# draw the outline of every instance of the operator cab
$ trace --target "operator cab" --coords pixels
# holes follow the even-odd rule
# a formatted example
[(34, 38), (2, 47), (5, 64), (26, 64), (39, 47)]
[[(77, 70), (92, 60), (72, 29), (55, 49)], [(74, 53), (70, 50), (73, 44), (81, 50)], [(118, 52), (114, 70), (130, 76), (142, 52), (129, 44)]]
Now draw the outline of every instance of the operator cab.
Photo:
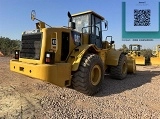
[(132, 51), (140, 51), (142, 48), (142, 46), (137, 44), (133, 44), (129, 45), (129, 50)]
[(132, 51), (138, 55), (139, 57), (141, 53), (140, 51), (142, 50), (142, 46), (138, 44), (132, 44), (130, 45), (129, 46), (129, 51), (131, 51), (132, 53)]
[(92, 11), (85, 11), (87, 12), (82, 12), (77, 14), (73, 14), (72, 16), (73, 20), (74, 23), (75, 21), (75, 30), (82, 33), (89, 34), (89, 44), (95, 44), (98, 48), (102, 48), (102, 22), (104, 19), (103, 17)]

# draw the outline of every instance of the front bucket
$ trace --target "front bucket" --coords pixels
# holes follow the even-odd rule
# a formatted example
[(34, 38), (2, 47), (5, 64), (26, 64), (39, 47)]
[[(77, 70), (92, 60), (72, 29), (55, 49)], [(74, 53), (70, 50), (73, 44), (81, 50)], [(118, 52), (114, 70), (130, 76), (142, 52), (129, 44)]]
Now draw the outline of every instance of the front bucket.
[(136, 64), (137, 65), (145, 65), (145, 57), (137, 57), (135, 58)]
[(151, 57), (150, 60), (150, 64), (153, 65), (160, 65), (160, 58), (158, 57)]

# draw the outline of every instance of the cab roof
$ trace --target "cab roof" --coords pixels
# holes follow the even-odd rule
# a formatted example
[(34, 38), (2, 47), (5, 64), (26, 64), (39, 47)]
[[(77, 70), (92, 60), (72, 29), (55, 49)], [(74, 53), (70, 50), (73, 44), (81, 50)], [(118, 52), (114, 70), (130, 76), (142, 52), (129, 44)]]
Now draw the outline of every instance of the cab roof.
[(78, 16), (86, 14), (92, 14), (97, 17), (101, 19), (101, 20), (105, 20), (103, 19), (105, 18), (100, 15), (94, 12), (95, 11), (87, 10), (89, 11), (79, 12), (81, 13), (72, 14), (72, 17), (77, 16)]

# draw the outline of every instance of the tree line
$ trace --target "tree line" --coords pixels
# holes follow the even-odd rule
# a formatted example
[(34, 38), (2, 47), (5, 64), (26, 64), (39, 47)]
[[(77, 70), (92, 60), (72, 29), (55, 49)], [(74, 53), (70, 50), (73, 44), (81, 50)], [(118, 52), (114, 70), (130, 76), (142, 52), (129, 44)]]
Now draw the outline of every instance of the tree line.
[(7, 37), (2, 37), (1, 35), (0, 40), (0, 51), (6, 56), (8, 56), (13, 55), (15, 50), (19, 50), (20, 49), (21, 41), (19, 40), (14, 40), (12, 39), (11, 41), (11, 39)]
[[(20, 40), (11, 40), (11, 39), (7, 37), (2, 37), (1, 35), (0, 40), (0, 51), (6, 56), (13, 55), (15, 50), (20, 50), (21, 42)], [(141, 55), (142, 55), (148, 59), (152, 56), (152, 50), (150, 49), (142, 49), (141, 51)], [(118, 49), (119, 50), (125, 52), (123, 53), (128, 53), (129, 52), (129, 48), (124, 44), (123, 43), (122, 48)]]

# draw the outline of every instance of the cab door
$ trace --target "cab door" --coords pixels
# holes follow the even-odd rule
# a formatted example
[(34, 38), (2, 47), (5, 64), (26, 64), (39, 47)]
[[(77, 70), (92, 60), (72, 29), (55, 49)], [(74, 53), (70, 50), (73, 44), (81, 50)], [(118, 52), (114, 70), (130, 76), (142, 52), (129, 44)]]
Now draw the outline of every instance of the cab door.
[(98, 18), (93, 15), (91, 15), (91, 24), (92, 28), (91, 26), (90, 40), (90, 44), (95, 44), (98, 48), (102, 48), (102, 34), (101, 29), (102, 31), (101, 19)]

